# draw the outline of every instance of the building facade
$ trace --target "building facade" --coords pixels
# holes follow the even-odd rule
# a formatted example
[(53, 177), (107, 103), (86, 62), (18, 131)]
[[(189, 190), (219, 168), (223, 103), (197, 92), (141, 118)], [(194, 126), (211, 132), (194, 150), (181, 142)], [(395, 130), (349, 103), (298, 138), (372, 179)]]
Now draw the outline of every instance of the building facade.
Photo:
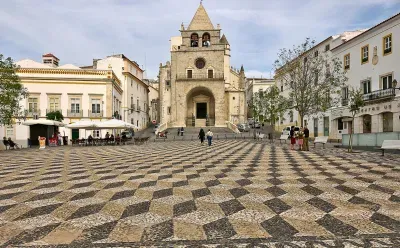
[[(367, 30), (361, 30), (361, 32), (355, 35), (348, 32), (338, 37), (333, 36), (318, 45), (310, 51), (321, 50), (325, 46), (329, 45), (329, 56), (340, 60), (348, 78), (346, 84), (341, 90), (341, 100), (338, 106), (333, 107), (326, 112), (314, 117), (306, 117), (305, 121), (310, 130), (310, 136), (328, 136), (332, 139), (342, 139), (342, 134), (357, 133), (383, 133), (400, 132), (400, 91), (393, 88), (393, 82), (399, 80), (399, 67), (397, 61), (400, 56), (400, 50), (396, 45), (396, 41), (400, 40), (400, 13)], [(352, 121), (349, 103), (349, 93), (353, 89), (358, 89), (362, 91), (365, 104), (355, 116), (354, 125), (354, 130), (352, 130)], [(301, 125), (299, 115), (293, 110), (294, 114), (287, 113), (284, 120), (280, 121), (280, 129), (286, 126), (295, 125)], [(286, 96), (288, 93), (283, 85), (277, 82), (277, 86), (282, 88), (282, 94)]]
[(149, 115), (150, 121), (153, 123), (158, 123), (160, 122), (160, 118), (159, 113), (160, 115), (159, 108), (159, 84), (157, 80), (144, 79), (144, 80), (149, 87), (149, 97), (148, 95), (149, 100), (149, 104), (150, 108)]
[(93, 69), (112, 69), (115, 74), (119, 79), (122, 85), (123, 93), (120, 113), (113, 113), (120, 119), (126, 122), (136, 125), (139, 130), (146, 128), (149, 123), (149, 114), (150, 108), (148, 95), (149, 91), (149, 87), (143, 80), (143, 74), (144, 72), (136, 62), (131, 60), (122, 54), (108, 56), (103, 59), (93, 59)]
[(267, 90), (271, 86), (275, 85), (275, 81), (274, 79), (260, 78), (256, 78), (252, 77), (254, 78), (246, 78), (246, 84), (245, 88), (247, 103), (247, 117), (249, 118), (253, 118), (253, 114), (251, 110), (251, 109), (254, 93)]
[[(121, 104), (123, 92), (121, 81), (116, 76), (111, 69), (104, 70), (94, 69), (82, 69), (71, 64), (58, 66), (59, 59), (51, 54), (44, 54), (41, 63), (28, 59), (22, 60), (15, 63), (20, 67), (17, 72), (22, 84), (29, 92), (29, 96), (20, 103), (26, 119), (46, 119), (46, 114), (50, 112), (59, 111), (64, 115), (64, 123), (69, 124), (81, 120), (88, 120), (101, 121), (111, 119), (114, 112), (121, 110)], [(18, 143), (26, 147), (28, 138), (30, 137), (29, 127), (20, 124), (24, 121), (17, 121), (12, 126), (0, 127), (0, 132), (5, 137), (10, 137)], [(90, 131), (95, 138), (101, 134), (99, 130), (88, 131), (86, 134), (84, 130), (73, 130), (66, 128), (59, 128), (62, 135), (68, 136), (68, 139), (86, 137)]]
[(226, 126), (227, 121), (235, 123), (244, 122), (246, 115), (245, 75), (243, 67), (239, 70), (234, 70), (230, 64), (230, 45), (224, 34), (221, 37), (221, 30), (219, 25), (215, 28), (201, 3), (187, 29), (182, 23), (180, 31), (182, 36), (171, 38), (171, 61), (160, 65), (159, 79), (160, 109), (160, 122), (171, 127), (190, 126)]

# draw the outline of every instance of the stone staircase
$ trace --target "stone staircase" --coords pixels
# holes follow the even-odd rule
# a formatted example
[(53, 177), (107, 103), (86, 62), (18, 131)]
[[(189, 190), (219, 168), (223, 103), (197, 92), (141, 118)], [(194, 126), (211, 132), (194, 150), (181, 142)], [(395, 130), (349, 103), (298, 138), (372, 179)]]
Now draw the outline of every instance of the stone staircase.
[[(234, 133), (233, 131), (226, 127), (184, 127), (184, 135), (198, 135), (200, 128), (203, 128), (206, 133), (210, 128), (214, 135), (219, 134), (230, 134)], [(168, 131), (169, 135), (177, 135), (178, 128), (170, 128), (166, 130)]]

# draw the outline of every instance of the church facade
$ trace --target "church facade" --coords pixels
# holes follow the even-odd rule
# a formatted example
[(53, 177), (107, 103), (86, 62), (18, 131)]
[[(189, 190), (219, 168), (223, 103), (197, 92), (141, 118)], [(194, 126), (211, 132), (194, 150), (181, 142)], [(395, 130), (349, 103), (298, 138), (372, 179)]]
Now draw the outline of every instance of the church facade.
[(160, 85), (159, 89), (160, 97), (160, 124), (166, 124), (170, 127), (193, 126), (199, 127), (210, 126), (225, 127), (228, 121), (235, 124), (245, 122), (246, 118), (245, 73), (242, 65), (240, 70), (232, 68), (230, 64), (231, 51), (229, 43), (225, 35), (221, 35), (221, 30), (219, 24), (215, 28), (201, 3), (187, 29), (182, 23), (180, 31), (181, 36), (171, 38), (171, 61), (160, 65), (159, 78)]

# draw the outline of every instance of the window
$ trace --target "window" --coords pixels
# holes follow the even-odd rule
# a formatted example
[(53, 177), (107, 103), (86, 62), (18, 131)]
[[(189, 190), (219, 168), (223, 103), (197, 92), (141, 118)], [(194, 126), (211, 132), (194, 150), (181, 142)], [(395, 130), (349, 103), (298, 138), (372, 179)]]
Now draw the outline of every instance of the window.
[(96, 114), (100, 113), (101, 109), (100, 111), (100, 103), (101, 103), (100, 99), (93, 99), (91, 100), (92, 108), (92, 113), (98, 113)]
[(170, 80), (166, 80), (165, 82), (167, 87), (171, 86), (170, 85)]
[(198, 41), (199, 37), (198, 39), (198, 35), (199, 34), (195, 33), (191, 35), (191, 47), (198, 47)]
[(208, 78), (213, 78), (213, 70), (208, 70)]
[(133, 81), (134, 80), (130, 79), (131, 83), (131, 87), (133, 87)]
[(28, 97), (28, 102), (29, 112), (38, 112), (38, 98), (34, 97), (30, 97), (29, 99)]
[(344, 57), (344, 69), (346, 70), (350, 69), (350, 54), (346, 54)]
[(132, 117), (131, 119), (131, 123), (133, 126), (134, 122), (134, 119)]
[(317, 87), (319, 80), (319, 76), (318, 72), (315, 72), (314, 75), (314, 85), (316, 85)]
[(100, 131), (98, 130), (93, 130), (93, 136), (92, 134), (93, 138), (100, 138)]
[(202, 39), (203, 47), (209, 47), (210, 45), (210, 35), (208, 33), (204, 33)]
[(204, 59), (202, 58), (198, 58), (197, 60), (196, 58), (195, 64), (198, 69), (202, 69), (204, 68), (206, 63)]
[(283, 92), (283, 85), (281, 85), (281, 92)]
[(361, 49), (361, 64), (368, 63), (369, 61), (369, 45), (365, 45), (367, 46), (363, 46)]
[(290, 87), (293, 88), (294, 86), (294, 82), (292, 80), (290, 83)]
[(383, 39), (383, 55), (387, 55), (391, 53), (392, 51), (392, 34), (390, 34), (386, 36)]
[(329, 51), (330, 49), (330, 44), (329, 44), (325, 46), (325, 52)]
[(12, 137), (14, 137), (14, 127), (12, 126), (7, 126), (6, 129), (6, 136), (7, 138)]
[(231, 98), (234, 100), (235, 100), (235, 97)]
[(171, 107), (169, 107), (167, 108), (168, 114), (171, 114)]
[(343, 120), (344, 119), (340, 118), (338, 120), (338, 130), (343, 130), (343, 125), (344, 127), (343, 123)]
[(391, 74), (381, 77), (382, 81), (382, 86), (383, 90), (387, 89), (392, 88), (392, 74)]
[(314, 53), (314, 57), (318, 57), (319, 55), (319, 51), (317, 49)]
[(57, 96), (50, 96), (49, 99), (49, 110), (50, 112), (59, 111), (60, 109), (60, 98)]
[(364, 80), (366, 81), (362, 81), (362, 82), (361, 85), (362, 83), (363, 93), (366, 94), (371, 93), (371, 84), (370, 80)]
[(348, 99), (348, 87), (344, 87), (346, 88), (342, 88), (342, 99)]
[(187, 78), (192, 78), (193, 74), (192, 76), (192, 70), (187, 70)]
[(72, 98), (70, 99), (71, 103), (71, 113), (80, 113), (80, 99), (78, 98)]

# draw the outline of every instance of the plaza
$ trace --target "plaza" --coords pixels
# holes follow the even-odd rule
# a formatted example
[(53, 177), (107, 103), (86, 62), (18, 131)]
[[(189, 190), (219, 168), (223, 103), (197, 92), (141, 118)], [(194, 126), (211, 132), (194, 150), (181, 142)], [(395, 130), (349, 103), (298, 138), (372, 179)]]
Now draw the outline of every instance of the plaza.
[(264, 141), (260, 142), (244, 140), (216, 140), (211, 147), (203, 146), (196, 141), (151, 142), (142, 146), (96, 147), (60, 147), (41, 149), (26, 149), (0, 152), (0, 247), (12, 247), (26, 245), (34, 246), (109, 247), (350, 247), (400, 247), (400, 155), (388, 154), (382, 158), (379, 153), (365, 152), (350, 154), (341, 149), (329, 148), (315, 148), (309, 152), (289, 151), (287, 145), (272, 145)]

